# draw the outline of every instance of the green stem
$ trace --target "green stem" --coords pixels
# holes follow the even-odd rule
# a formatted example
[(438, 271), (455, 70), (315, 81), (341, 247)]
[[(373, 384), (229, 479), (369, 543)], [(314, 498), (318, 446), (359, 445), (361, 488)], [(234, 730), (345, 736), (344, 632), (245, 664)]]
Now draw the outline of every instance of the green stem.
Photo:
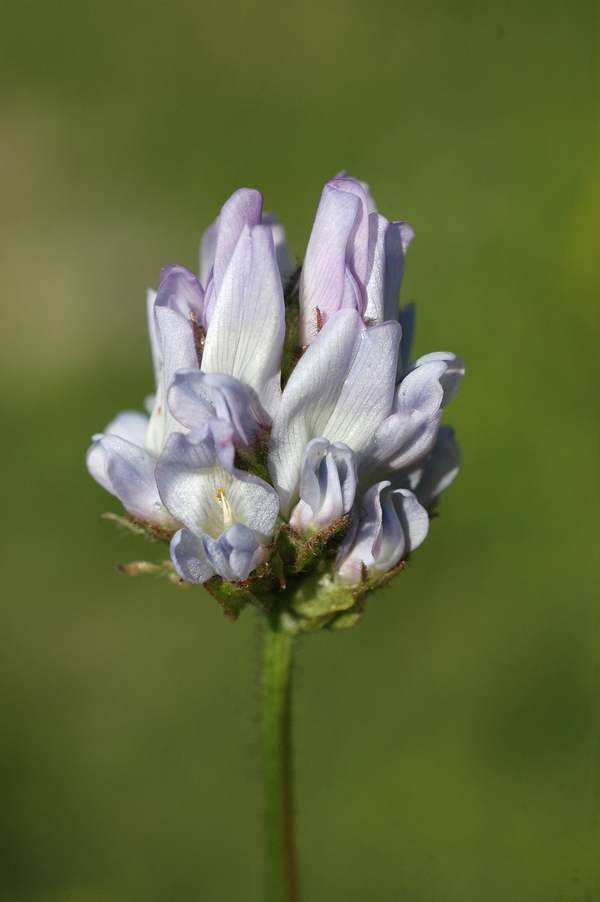
[(299, 900), (294, 849), (293, 822), (293, 797), (291, 755), (291, 665), (294, 636), (282, 628), (279, 618), (265, 616), (266, 626), (265, 631), (262, 688), (262, 725), (268, 896), (268, 902), (295, 902)]

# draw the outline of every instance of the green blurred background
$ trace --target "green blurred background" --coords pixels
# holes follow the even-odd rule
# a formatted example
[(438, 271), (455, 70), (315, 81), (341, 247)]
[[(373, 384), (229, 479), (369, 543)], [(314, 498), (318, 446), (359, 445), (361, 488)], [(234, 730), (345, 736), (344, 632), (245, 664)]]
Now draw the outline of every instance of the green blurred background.
[(196, 268), (199, 237), (230, 193), (240, 185), (258, 187), (285, 223), (295, 256), (304, 250), (323, 182), (342, 168), (369, 182), (383, 214), (409, 220), (418, 235), (410, 251), (403, 297), (419, 301), (416, 353), (450, 349), (467, 359), (468, 378), (448, 413), (463, 448), (463, 472), (444, 498), (428, 541), (389, 589), (372, 599), (362, 624), (353, 632), (307, 636), (297, 650), (295, 718), (299, 847), (304, 902), (590, 902), (598, 899), (597, 587), (593, 569), (597, 530), (595, 437), (600, 169), (598, 165), (597, 3), (362, 0), (127, 1), (0, 1), (0, 255), (3, 295), (0, 362), (3, 445), (1, 716), (0, 899), (4, 902), (258, 902), (262, 897), (257, 668), (260, 625), (251, 611), (232, 625), (202, 590), (179, 590), (157, 579), (128, 580), (114, 569), (118, 562), (162, 555), (160, 550), (118, 535), (97, 514), (120, 506), (88, 477), (83, 462), (89, 439), (121, 409), (138, 407), (153, 386), (144, 315), (145, 290), (169, 261)]

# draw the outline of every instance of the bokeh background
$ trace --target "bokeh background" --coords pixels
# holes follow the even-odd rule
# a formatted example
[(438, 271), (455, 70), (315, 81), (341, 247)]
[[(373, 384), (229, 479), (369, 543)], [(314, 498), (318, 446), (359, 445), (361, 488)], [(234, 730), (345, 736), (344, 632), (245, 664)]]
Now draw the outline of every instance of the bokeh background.
[(447, 414), (463, 446), (463, 472), (445, 496), (428, 540), (389, 589), (372, 599), (362, 624), (353, 632), (307, 636), (297, 649), (295, 718), (299, 849), (305, 902), (591, 902), (598, 899), (597, 587), (593, 570), (597, 531), (595, 439), (600, 171), (598, 166), (597, 3), (454, 0), (307, 0), (303, 4), (268, 0), (78, 0), (1, 0), (0, 5), (0, 269), (3, 295), (0, 351), (2, 454), (2, 554), (0, 893), (1, 902), (258, 902), (262, 896), (257, 674), (260, 624), (249, 610), (233, 625), (202, 590), (180, 590), (163, 581), (120, 576), (116, 563), (162, 555), (161, 550), (117, 533), (97, 515), (120, 506), (88, 478), (83, 459), (90, 437), (123, 408), (137, 408), (153, 387), (144, 313), (145, 291), (167, 262), (196, 268), (199, 237), (230, 193), (242, 185), (259, 188), (285, 223), (294, 255), (302, 257), (323, 182), (342, 168), (369, 182), (382, 212), (415, 227), (402, 297), (419, 301), (416, 353), (449, 348), (465, 357), (469, 375)]

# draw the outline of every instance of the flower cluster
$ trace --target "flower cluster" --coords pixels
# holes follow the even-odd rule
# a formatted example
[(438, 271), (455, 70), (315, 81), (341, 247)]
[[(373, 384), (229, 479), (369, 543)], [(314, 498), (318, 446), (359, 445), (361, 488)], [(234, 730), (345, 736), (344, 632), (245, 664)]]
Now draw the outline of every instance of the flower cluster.
[[(91, 475), (124, 504), (130, 528), (170, 542), (170, 562), (165, 566), (177, 580), (204, 585), (233, 617), (248, 601), (268, 610), (279, 609), (297, 629), (351, 625), (360, 617), (366, 592), (388, 580), (427, 535), (431, 507), (459, 470), (459, 455), (451, 427), (440, 426), (442, 410), (458, 389), (464, 370), (462, 361), (447, 351), (409, 360), (415, 305), (398, 306), (405, 254), (414, 234), (406, 222), (391, 222), (378, 213), (367, 185), (342, 174), (325, 184), (302, 267), (293, 268), (281, 223), (262, 209), (262, 196), (257, 190), (241, 189), (234, 193), (201, 240), (200, 278), (178, 265), (163, 268), (158, 292), (148, 291), (148, 319), (157, 393), (146, 402), (150, 415), (129, 411), (120, 414), (94, 439), (86, 460)], [(154, 567), (129, 564), (131, 572)]]

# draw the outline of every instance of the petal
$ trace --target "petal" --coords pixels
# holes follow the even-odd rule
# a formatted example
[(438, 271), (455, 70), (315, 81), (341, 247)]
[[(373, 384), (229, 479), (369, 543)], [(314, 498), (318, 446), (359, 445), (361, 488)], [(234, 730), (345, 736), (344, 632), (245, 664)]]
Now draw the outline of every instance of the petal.
[(148, 327), (151, 350), (155, 380), (156, 385), (160, 375), (162, 364), (154, 311), (154, 307), (157, 295), (157, 292), (148, 287), (146, 298), (146, 307)]
[(265, 424), (270, 424), (280, 399), (280, 369), (285, 329), (285, 312), (281, 282), (276, 260), (271, 231), (267, 226), (255, 226), (251, 231), (245, 227), (224, 277), (206, 338), (202, 364), (204, 372), (226, 374), (239, 380), (248, 391), (257, 416)]
[(209, 274), (213, 263), (218, 234), (219, 218), (217, 218), (205, 231), (202, 236), (200, 246), (200, 260), (199, 277), (201, 284), (206, 287)]
[(262, 224), (268, 226), (272, 233), (276, 256), (278, 266), (283, 282), (291, 276), (296, 269), (290, 255), (285, 230), (277, 217), (272, 213), (267, 212), (262, 214)]
[(318, 472), (320, 494), (319, 503), (315, 513), (314, 523), (317, 529), (322, 529), (344, 516), (344, 501), (342, 493), (341, 484), (335, 461), (332, 455), (328, 454), (322, 462)]
[(413, 493), (406, 489), (400, 489), (390, 492), (387, 496), (393, 504), (404, 534), (406, 552), (410, 552), (416, 549), (425, 539), (429, 530), (429, 517), (426, 510), (419, 502)]
[(134, 516), (147, 521), (160, 524), (171, 522), (171, 518), (165, 513), (159, 497), (155, 479), (155, 461), (141, 448), (115, 435), (105, 435), (98, 438), (88, 451), (86, 460), (89, 471), (96, 480), (121, 501), (128, 512)]
[(384, 313), (385, 319), (397, 319), (399, 312), (399, 297), (404, 268), (404, 260), (407, 247), (414, 236), (414, 232), (406, 222), (397, 221), (390, 223), (385, 236), (385, 278), (384, 301)]
[(167, 307), (178, 312), (187, 321), (190, 317), (190, 312), (193, 313), (198, 323), (202, 322), (204, 298), (204, 291), (197, 277), (183, 266), (172, 264), (164, 267), (160, 275), (160, 283), (155, 302), (155, 307)]
[(168, 402), (172, 415), (186, 427), (193, 430), (200, 428), (210, 419), (216, 417), (229, 423), (234, 429), (234, 442), (238, 445), (250, 446), (259, 424), (253, 414), (248, 394), (240, 382), (232, 377), (221, 374), (207, 374), (199, 370), (190, 369), (177, 372), (168, 393)]
[(417, 548), (426, 537), (429, 526), (429, 516), (412, 493), (404, 489), (388, 492), (389, 482), (383, 481), (373, 486), (366, 493), (354, 518), (354, 527), (340, 547), (336, 561), (342, 581), (349, 584), (355, 584), (361, 581), (363, 566), (373, 573), (385, 573), (399, 562), (404, 554)]
[(381, 420), (390, 414), (399, 338), (398, 323), (386, 323), (366, 329), (357, 311), (343, 310), (334, 316), (324, 327), (302, 357), (288, 380), (272, 429), (269, 453), (269, 469), (282, 503), (282, 510), (286, 515), (297, 494), (303, 451), (310, 439), (321, 436), (328, 440), (345, 443), (357, 454), (368, 444)]
[(368, 186), (364, 183), (349, 177), (332, 179), (328, 184), (335, 190), (355, 196), (359, 202), (358, 211), (358, 217), (350, 234), (346, 254), (347, 262), (361, 289), (364, 290), (366, 284), (369, 268), (370, 214), (378, 215), (374, 209), (374, 204)]
[(385, 318), (395, 318), (385, 316), (384, 302), (386, 262), (385, 251), (386, 234), (390, 224), (386, 218), (376, 213), (371, 213), (369, 217), (369, 274), (365, 286), (366, 304), (364, 312), (365, 321), (376, 323), (383, 322)]
[[(383, 481), (371, 487), (364, 496), (354, 515), (352, 527), (339, 548), (336, 561), (342, 581), (352, 585), (361, 582), (363, 567), (372, 568), (379, 558), (385, 538), (384, 551), (387, 559), (397, 553), (396, 563), (404, 549), (402, 530), (393, 508), (384, 512), (381, 496), (382, 491), (389, 486), (389, 482)], [(384, 516), (387, 528), (384, 534)]]
[(154, 406), (150, 420), (146, 441), (146, 449), (154, 458), (159, 456), (169, 435), (173, 432), (182, 432), (183, 428), (172, 415), (166, 402), (166, 394), (176, 371), (196, 367), (198, 363), (194, 333), (192, 322), (173, 307), (159, 305), (157, 300), (155, 314), (159, 344), (161, 353), (162, 367), (158, 378)]
[(217, 419), (208, 423), (204, 429), (186, 436), (176, 434), (171, 436), (157, 465), (156, 479), (163, 503), (179, 520), (197, 535), (207, 534), (216, 539), (235, 522), (240, 522), (253, 530), (261, 541), (270, 542), (279, 508), (278, 498), (272, 487), (253, 474), (233, 469), (228, 470), (223, 467), (223, 456), (231, 446), (231, 427)]
[(144, 447), (149, 423), (149, 418), (147, 415), (137, 411), (123, 411), (117, 415), (105, 429), (104, 434), (117, 436), (140, 447)]
[(441, 381), (446, 373), (447, 365), (445, 360), (420, 358), (403, 377), (395, 394), (393, 409), (393, 413), (407, 413), (416, 409), (426, 415), (432, 415), (438, 411), (442, 405), (444, 393)]
[(201, 539), (185, 528), (180, 530), (173, 536), (170, 546), (170, 556), (174, 567), (179, 576), (187, 582), (194, 584), (203, 584), (215, 574), (215, 569), (209, 562)]
[(232, 475), (228, 490), (228, 499), (236, 521), (249, 527), (263, 544), (268, 544), (272, 539), (275, 525), (279, 511), (279, 499), (272, 486), (253, 474), (235, 469)]
[(465, 372), (465, 366), (463, 360), (459, 358), (454, 354), (450, 352), (433, 352), (419, 358), (412, 363), (407, 373), (409, 373), (428, 364), (444, 364), (445, 368), (441, 373), (439, 380), (443, 390), (443, 398), (441, 403), (441, 407), (445, 407), (452, 399), (458, 390)]
[(361, 180), (348, 175), (347, 170), (341, 170), (334, 178), (334, 180), (345, 179), (349, 179), (358, 183), (362, 189), (366, 198), (368, 213), (378, 212), (376, 204), (371, 194), (369, 184)]
[(233, 525), (216, 540), (206, 535), (202, 536), (202, 543), (207, 557), (217, 573), (224, 579), (232, 581), (247, 579), (253, 567), (253, 563), (259, 546), (259, 541), (251, 530), (239, 522)]
[(233, 462), (235, 450), (233, 444), (233, 430), (229, 423), (214, 418), (209, 420), (200, 428), (188, 434), (177, 433), (171, 434), (157, 465), (157, 483), (161, 492), (161, 483), (171, 471), (183, 471), (206, 470), (216, 467), (223, 468), (230, 472), (233, 468)]
[(105, 468), (107, 453), (102, 441), (104, 434), (98, 434), (93, 437), (93, 443), (88, 450), (86, 454), (86, 465), (89, 473), (103, 488), (112, 494), (114, 494), (111, 483), (107, 477)]
[(379, 424), (368, 447), (358, 458), (358, 468), (363, 485), (389, 474), (390, 470), (397, 470), (411, 466), (431, 451), (436, 438), (441, 418), (441, 404), (443, 397), (441, 379), (446, 371), (447, 363), (443, 360), (431, 360), (411, 370), (403, 379), (395, 393), (392, 415)]
[(390, 494), (386, 493), (382, 499), (382, 515), (381, 540), (376, 557), (371, 567), (374, 572), (384, 573), (396, 565), (402, 557), (406, 548), (404, 531), (395, 505)]
[(299, 532), (318, 532), (338, 520), (351, 510), (356, 490), (356, 467), (353, 453), (349, 447), (340, 443), (330, 443), (321, 438), (310, 440), (304, 452), (300, 485), (300, 500), (291, 514), (290, 525)]
[(318, 333), (318, 309), (321, 322), (325, 322), (344, 306), (344, 294), (352, 301), (357, 292), (352, 290), (351, 275), (346, 276), (347, 264), (347, 247), (362, 215), (361, 200), (355, 194), (340, 190), (330, 181), (323, 190), (302, 268), (299, 291), (300, 314), (299, 327), (300, 346), (309, 345)]
[(167, 400), (170, 413), (177, 421), (190, 430), (196, 430), (202, 427), (211, 419), (215, 417), (212, 388), (205, 382), (205, 374), (197, 369), (184, 369), (176, 372), (167, 393)]
[(414, 490), (419, 501), (424, 507), (429, 508), (440, 494), (453, 482), (460, 469), (460, 450), (454, 438), (454, 430), (449, 426), (442, 426), (439, 431), (437, 439), (434, 447), (424, 464), (422, 472)]
[[(238, 242), (245, 228), (249, 229), (261, 223), (263, 197), (259, 192), (253, 189), (241, 188), (230, 197), (221, 210), (216, 226), (212, 264), (206, 282), (207, 291), (205, 309), (205, 325), (209, 327), (224, 277)], [(208, 241), (213, 242), (212, 236)]]

